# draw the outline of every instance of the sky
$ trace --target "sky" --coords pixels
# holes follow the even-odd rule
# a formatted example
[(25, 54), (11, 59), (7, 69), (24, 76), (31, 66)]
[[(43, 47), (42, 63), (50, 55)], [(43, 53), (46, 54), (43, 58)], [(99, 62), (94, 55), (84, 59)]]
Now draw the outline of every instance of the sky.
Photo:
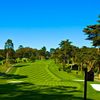
[(51, 48), (56, 48), (58, 47), (60, 42), (63, 40), (69, 39), (72, 43), (74, 45), (79, 47), (86, 46), (91, 47), (92, 45), (90, 41), (85, 40), (87, 36), (82, 31), (87, 25), (96, 24), (96, 22), (98, 19), (98, 15), (100, 15), (100, 0), (0, 0), (0, 49), (5, 47), (4, 46), (4, 45), (7, 40), (7, 39), (11, 39), (13, 41), (15, 49), (17, 49), (19, 45), (23, 45), (25, 47), (30, 47), (39, 49), (44, 46), (46, 46), (48, 50)]

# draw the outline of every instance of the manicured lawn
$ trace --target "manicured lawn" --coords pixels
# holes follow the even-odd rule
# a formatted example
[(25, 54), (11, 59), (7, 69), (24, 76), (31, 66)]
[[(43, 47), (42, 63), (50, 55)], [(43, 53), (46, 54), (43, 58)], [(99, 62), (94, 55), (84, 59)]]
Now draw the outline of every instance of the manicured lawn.
[[(80, 81), (82, 82), (73, 81), (76, 80), (81, 80), (84, 78), (80, 78), (79, 75), (78, 75), (74, 73), (69, 73), (61, 71), (58, 71), (58, 69), (56, 65), (51, 61), (38, 61), (34, 63), (18, 64), (16, 64), (12, 70), (8, 73), (12, 73), (10, 75), (6, 74), (2, 76), (0, 76), (0, 82), (3, 81), (0, 85), (0, 100), (83, 100), (83, 96), (84, 82)], [(86, 100), (99, 100), (100, 96), (100, 92), (94, 90), (90, 85), (91, 84), (96, 83), (100, 83), (100, 82), (88, 82), (88, 99)]]

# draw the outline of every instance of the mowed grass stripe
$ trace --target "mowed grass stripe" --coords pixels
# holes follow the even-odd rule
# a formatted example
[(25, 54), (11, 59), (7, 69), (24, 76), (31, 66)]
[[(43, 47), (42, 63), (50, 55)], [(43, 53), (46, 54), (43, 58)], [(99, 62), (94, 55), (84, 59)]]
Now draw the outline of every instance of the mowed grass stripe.
[(76, 76), (71, 73), (68, 73), (63, 71), (59, 71), (57, 65), (52, 62), (52, 64), (51, 62), (48, 66), (48, 70), (57, 77), (63, 81), (72, 81), (76, 79), (77, 80), (80, 78), (76, 78)]
[(55, 77), (48, 72), (46, 68), (48, 66), (44, 63), (37, 63), (37, 62), (33, 64), (30, 64), (30, 67), (29, 65), (27, 66), (18, 68), (15, 74), (24, 75), (28, 76), (28, 81), (29, 79), (32, 83), (37, 82), (38, 83), (40, 81), (44, 83), (44, 82), (53, 81), (59, 81), (55, 78), (57, 77)]
[(49, 65), (48, 62), (41, 61), (39, 62), (32, 63), (25, 65), (27, 66), (20, 67), (18, 68), (15, 74), (24, 75), (28, 77), (24, 79), (20, 79), (23, 80), (26, 82), (30, 82), (37, 85), (41, 85), (56, 86), (73, 86), (77, 87), (78, 90), (80, 87), (80, 85), (76, 82), (73, 83), (69, 81), (65, 82), (67, 81), (64, 81), (62, 77), (66, 77), (67, 76), (63, 76), (67, 74), (64, 74), (60, 79), (57, 75), (54, 75), (57, 74), (63, 75), (62, 74), (56, 71), (55, 70), (57, 69), (51, 71), (55, 71), (55, 73), (56, 74), (53, 74), (48, 68), (49, 67), (51, 67), (52, 70), (53, 67), (56, 68), (54, 65), (48, 66)]

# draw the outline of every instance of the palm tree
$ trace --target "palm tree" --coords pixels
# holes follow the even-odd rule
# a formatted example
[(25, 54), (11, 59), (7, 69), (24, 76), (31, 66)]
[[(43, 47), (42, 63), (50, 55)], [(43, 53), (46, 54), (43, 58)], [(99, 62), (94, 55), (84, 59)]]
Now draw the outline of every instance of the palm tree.
[(64, 40), (66, 41), (61, 41), (60, 45), (59, 43), (60, 47), (61, 54), (60, 59), (62, 60), (63, 70), (65, 71), (66, 62), (67, 63), (69, 63), (69, 61), (72, 55), (72, 46), (70, 41), (68, 40)]

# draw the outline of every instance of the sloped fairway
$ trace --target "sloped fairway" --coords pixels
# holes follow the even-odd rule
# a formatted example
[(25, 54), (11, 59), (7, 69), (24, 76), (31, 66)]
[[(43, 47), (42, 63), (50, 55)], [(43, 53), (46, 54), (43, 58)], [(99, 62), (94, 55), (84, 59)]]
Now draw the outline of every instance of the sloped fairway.
[[(51, 61), (38, 61), (34, 63), (18, 64), (13, 68), (18, 70), (11, 71), (15, 74), (11, 74), (7, 80), (8, 76), (6, 77), (7, 81), (6, 81), (7, 83), (0, 84), (0, 100), (83, 100), (83, 82), (77, 82), (73, 80), (77, 79), (79, 78), (74, 75), (73, 74), (61, 71), (58, 71), (58, 69), (56, 65)], [(91, 83), (88, 83), (89, 87), (88, 98), (87, 100), (99, 100), (99, 93), (92, 89), (90, 85), (89, 84)], [(92, 96), (91, 93), (96, 94)], [(91, 98), (93, 99), (88, 99)], [(90, 92), (91, 94), (89, 94)]]
[[(39, 61), (41, 62), (37, 62), (33, 64), (30, 64), (24, 67), (18, 68), (15, 74), (17, 74), (27, 76), (27, 78), (23, 79), (23, 81), (28, 82), (30, 82), (37, 85), (43, 85), (52, 86), (77, 86), (77, 89), (81, 87), (78, 85), (78, 84), (77, 82), (76, 85), (75, 84), (75, 83), (70, 82), (73, 78), (76, 78), (73, 76), (68, 76), (67, 73), (62, 76), (62, 73), (61, 75), (61, 79), (59, 76), (55, 75), (56, 74), (59, 74), (54, 70), (54, 72), (55, 74), (53, 74), (49, 69), (50, 67), (54, 67), (53, 66), (49, 66), (48, 62), (47, 62)], [(69, 77), (67, 78), (71, 80), (70, 81), (64, 80), (63, 81), (63, 77), (67, 77), (65, 78)]]
[(33, 64), (30, 64), (30, 65), (20, 68), (18, 68), (15, 74), (24, 75), (28, 76), (29, 77), (23, 80), (26, 82), (30, 82), (37, 85), (50, 85), (51, 84), (52, 86), (52, 82), (56, 81), (54, 82), (59, 81), (59, 78), (56, 77), (48, 71), (47, 66), (44, 62), (40, 63), (42, 62), (37, 62)]

